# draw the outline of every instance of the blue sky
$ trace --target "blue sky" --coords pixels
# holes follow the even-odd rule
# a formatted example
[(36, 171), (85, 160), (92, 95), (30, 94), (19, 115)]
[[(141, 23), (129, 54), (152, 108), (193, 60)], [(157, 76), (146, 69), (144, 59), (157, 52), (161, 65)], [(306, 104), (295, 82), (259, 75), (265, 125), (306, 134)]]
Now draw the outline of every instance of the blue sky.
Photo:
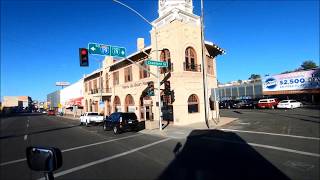
[[(78, 47), (86, 47), (88, 42), (95, 42), (126, 47), (128, 55), (136, 50), (136, 38), (144, 37), (147, 45), (151, 44), (149, 33), (151, 27), (134, 14), (123, 7), (108, 0), (1, 0), (1, 96), (10, 95), (29, 95), (34, 99), (45, 100), (48, 93), (60, 89), (54, 85), (56, 81), (64, 81), (75, 82), (84, 75), (99, 67), (98, 63), (102, 58), (90, 58), (90, 68), (79, 67), (78, 52)], [(297, 68), (305, 60), (314, 60), (319, 66), (319, 1), (298, 0), (286, 1), (259, 1), (237, 0), (230, 1), (218, 0), (204, 0), (205, 8), (205, 39), (214, 42), (226, 50), (227, 54), (217, 57), (217, 68), (219, 81), (224, 82), (241, 79), (247, 79), (253, 73), (262, 75), (279, 73)], [(122, 0), (127, 4), (134, 8), (151, 21), (158, 17), (157, 8), (158, 4), (157, 0)], [(194, 0), (194, 13), (200, 15), (200, 0)]]

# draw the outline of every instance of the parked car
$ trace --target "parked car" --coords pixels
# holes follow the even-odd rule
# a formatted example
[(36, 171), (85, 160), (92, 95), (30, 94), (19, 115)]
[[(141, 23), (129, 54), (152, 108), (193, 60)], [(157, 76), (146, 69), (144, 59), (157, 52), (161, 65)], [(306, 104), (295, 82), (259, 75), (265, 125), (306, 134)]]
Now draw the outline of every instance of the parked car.
[(233, 107), (236, 102), (235, 100), (226, 100), (219, 102), (219, 107), (222, 109), (226, 108), (224, 109), (229, 109), (233, 108)]
[(256, 108), (257, 106), (258, 101), (249, 99), (244, 99), (246, 100), (241, 100), (235, 101), (235, 103), (231, 106), (234, 108)]
[(103, 128), (106, 132), (106, 130), (110, 130), (112, 129), (114, 134), (118, 134), (122, 132), (122, 131), (131, 130), (138, 130), (139, 122), (135, 113), (130, 112), (126, 113), (122, 112), (114, 112), (116, 113), (112, 113), (104, 122)]
[(102, 123), (104, 121), (104, 117), (95, 112), (87, 112), (83, 114), (80, 117), (80, 125), (81, 125), (85, 124), (87, 126), (92, 123)]
[(53, 115), (55, 115), (55, 111), (53, 110), (48, 110), (47, 113), (48, 116)]
[(283, 100), (279, 102), (277, 106), (277, 108), (291, 108), (291, 109), (295, 108), (302, 107), (302, 103), (295, 100)]
[(278, 103), (279, 103), (279, 99), (275, 98), (272, 98), (268, 99), (260, 99), (257, 106), (260, 108), (266, 108), (275, 109), (273, 108), (277, 107)]

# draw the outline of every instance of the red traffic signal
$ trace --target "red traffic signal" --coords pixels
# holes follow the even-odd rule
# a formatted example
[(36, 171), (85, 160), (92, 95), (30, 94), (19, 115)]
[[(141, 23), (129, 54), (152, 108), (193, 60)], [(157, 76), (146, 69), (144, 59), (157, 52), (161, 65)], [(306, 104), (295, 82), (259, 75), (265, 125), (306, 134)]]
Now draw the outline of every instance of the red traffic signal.
[(87, 55), (88, 53), (87, 49), (82, 49), (81, 51), (81, 55)]
[(89, 65), (88, 58), (88, 49), (84, 48), (79, 48), (79, 52), (80, 66), (87, 66)]

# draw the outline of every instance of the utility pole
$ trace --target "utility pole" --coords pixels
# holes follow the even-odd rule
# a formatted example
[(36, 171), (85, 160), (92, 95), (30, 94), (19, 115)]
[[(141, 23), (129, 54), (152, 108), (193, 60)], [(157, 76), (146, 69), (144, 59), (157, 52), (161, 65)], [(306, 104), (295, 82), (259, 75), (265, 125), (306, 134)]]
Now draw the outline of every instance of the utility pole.
[(202, 72), (203, 80), (204, 98), (204, 103), (205, 117), (205, 121), (208, 128), (211, 128), (209, 127), (208, 116), (208, 100), (209, 102), (208, 95), (208, 88), (207, 83), (208, 85), (207, 76), (207, 71), (206, 73), (207, 68), (206, 65), (207, 65), (205, 60), (206, 60), (205, 48), (204, 35), (204, 17), (203, 4), (203, 0), (201, 0), (201, 35), (202, 53)]
[[(137, 15), (154, 28), (155, 34), (155, 45), (156, 55), (156, 59), (157, 61), (159, 57), (158, 53), (158, 49), (157, 34), (158, 34), (157, 27), (155, 26), (143, 16), (138, 12), (129, 6), (117, 0), (112, 0), (115, 2), (125, 7), (133, 12)], [(159, 126), (159, 130), (162, 131), (162, 115), (161, 108), (162, 110), (161, 103), (161, 97), (160, 92), (161, 94), (160, 85), (161, 87), (160, 80), (160, 72), (159, 68), (161, 67), (157, 67), (157, 79), (158, 89), (157, 93), (158, 92), (157, 96), (156, 101), (158, 101), (158, 110)]]

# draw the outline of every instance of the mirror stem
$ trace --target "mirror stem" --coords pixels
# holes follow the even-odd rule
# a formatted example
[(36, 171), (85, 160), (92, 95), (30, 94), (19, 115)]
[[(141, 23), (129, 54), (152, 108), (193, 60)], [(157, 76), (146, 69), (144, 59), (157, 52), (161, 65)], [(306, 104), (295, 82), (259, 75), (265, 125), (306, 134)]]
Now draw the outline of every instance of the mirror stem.
[(48, 172), (43, 174), (45, 174), (45, 179), (48, 180), (54, 180), (53, 172)]

